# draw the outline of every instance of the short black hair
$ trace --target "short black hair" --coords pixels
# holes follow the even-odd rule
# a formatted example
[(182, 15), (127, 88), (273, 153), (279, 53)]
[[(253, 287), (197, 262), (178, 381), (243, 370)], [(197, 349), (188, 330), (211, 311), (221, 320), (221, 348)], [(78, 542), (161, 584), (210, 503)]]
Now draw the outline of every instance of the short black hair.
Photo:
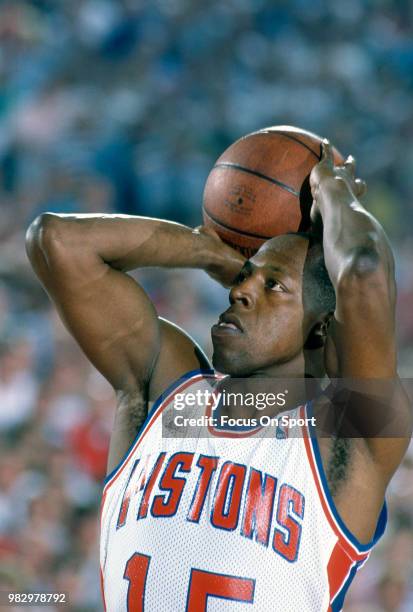
[(334, 311), (336, 306), (336, 297), (334, 288), (332, 284), (325, 264), (323, 246), (322, 241), (318, 235), (310, 232), (288, 232), (289, 235), (301, 236), (309, 241), (309, 245), (304, 266), (303, 289), (303, 295), (309, 306), (313, 310), (318, 314)]

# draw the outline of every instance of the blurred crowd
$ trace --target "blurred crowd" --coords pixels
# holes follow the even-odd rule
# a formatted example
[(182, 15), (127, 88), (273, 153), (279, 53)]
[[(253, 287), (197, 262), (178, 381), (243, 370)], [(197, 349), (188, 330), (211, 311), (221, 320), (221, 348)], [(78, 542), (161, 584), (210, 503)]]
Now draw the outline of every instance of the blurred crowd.
[[(401, 375), (413, 378), (413, 243), (410, 235), (413, 228), (413, 4), (408, 0), (209, 0), (9, 0), (0, 3), (0, 589), (69, 592), (72, 611), (93, 612), (101, 609), (98, 575), (98, 511), (115, 399), (108, 385), (87, 362), (68, 335), (30, 269), (24, 253), (24, 230), (40, 212), (116, 212), (156, 216), (199, 225), (203, 185), (216, 157), (240, 135), (271, 124), (293, 124), (329, 137), (344, 154), (353, 153), (370, 188), (365, 203), (385, 226), (395, 251), (398, 286), (398, 331)], [(407, 457), (392, 484), (388, 496), (390, 521), (387, 533), (356, 581), (345, 609), (351, 612), (406, 612), (413, 609), (413, 450)], [(226, 293), (201, 273), (146, 272), (139, 275), (161, 314), (181, 325), (210, 350), (209, 328), (226, 299)]]

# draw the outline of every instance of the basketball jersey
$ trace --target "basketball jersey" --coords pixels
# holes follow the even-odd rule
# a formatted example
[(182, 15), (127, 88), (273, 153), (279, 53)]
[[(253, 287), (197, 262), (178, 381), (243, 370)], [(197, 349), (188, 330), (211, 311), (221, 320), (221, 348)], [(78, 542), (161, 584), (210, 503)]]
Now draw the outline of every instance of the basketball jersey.
[[(358, 569), (363, 565), (376, 541), (383, 533), (386, 521), (386, 510), (384, 505), (373, 541), (367, 545), (360, 544), (341, 521), (328, 490), (317, 439), (305, 425), (298, 436), (278, 426), (219, 430), (212, 427), (190, 428), (187, 436), (165, 436), (165, 423), (171, 422), (176, 394), (211, 389), (219, 378), (212, 373), (193, 372), (178, 382), (155, 404), (145, 424), (122, 462), (106, 479), (101, 509), (101, 581), (106, 612), (317, 612), (341, 610), (346, 592)], [(311, 404), (284, 413), (290, 418), (305, 419), (311, 417)]]

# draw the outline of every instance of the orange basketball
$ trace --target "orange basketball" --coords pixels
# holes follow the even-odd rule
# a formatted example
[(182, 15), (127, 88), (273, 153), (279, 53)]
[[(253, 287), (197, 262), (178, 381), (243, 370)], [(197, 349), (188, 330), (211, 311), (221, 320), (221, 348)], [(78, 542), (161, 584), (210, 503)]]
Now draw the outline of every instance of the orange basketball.
[[(238, 249), (246, 256), (250, 256), (269, 238), (292, 231), (307, 231), (310, 226), (310, 210), (312, 201), (309, 183), (309, 176), (313, 167), (320, 159), (322, 138), (310, 132), (292, 126), (274, 126), (247, 135), (234, 143), (219, 157), (207, 179), (203, 199), (203, 216), (205, 225), (213, 228), (225, 242)], [(338, 151), (333, 149), (336, 164), (343, 163), (344, 159)]]

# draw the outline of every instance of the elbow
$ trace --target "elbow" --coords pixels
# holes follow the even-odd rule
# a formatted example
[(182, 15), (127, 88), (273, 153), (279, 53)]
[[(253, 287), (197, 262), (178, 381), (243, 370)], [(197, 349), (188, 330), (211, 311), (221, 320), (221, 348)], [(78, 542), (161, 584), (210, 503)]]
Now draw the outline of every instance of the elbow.
[(382, 257), (374, 239), (372, 238), (365, 242), (365, 243), (354, 248), (350, 256), (346, 266), (346, 274), (359, 278), (364, 278), (376, 273), (380, 268), (382, 264)]
[(61, 229), (62, 221), (59, 216), (51, 213), (42, 213), (31, 223), (26, 233), (25, 243), (26, 245), (26, 249), (29, 259), (32, 259), (37, 253), (41, 252), (46, 255), (52, 253), (56, 245), (60, 243), (62, 238), (62, 234)]
[(357, 299), (357, 296), (375, 295), (376, 299), (385, 296), (395, 297), (395, 283), (393, 257), (391, 251), (383, 246), (373, 235), (362, 244), (354, 248), (348, 257), (339, 274), (337, 283), (336, 292), (339, 295), (348, 297), (353, 300)]

